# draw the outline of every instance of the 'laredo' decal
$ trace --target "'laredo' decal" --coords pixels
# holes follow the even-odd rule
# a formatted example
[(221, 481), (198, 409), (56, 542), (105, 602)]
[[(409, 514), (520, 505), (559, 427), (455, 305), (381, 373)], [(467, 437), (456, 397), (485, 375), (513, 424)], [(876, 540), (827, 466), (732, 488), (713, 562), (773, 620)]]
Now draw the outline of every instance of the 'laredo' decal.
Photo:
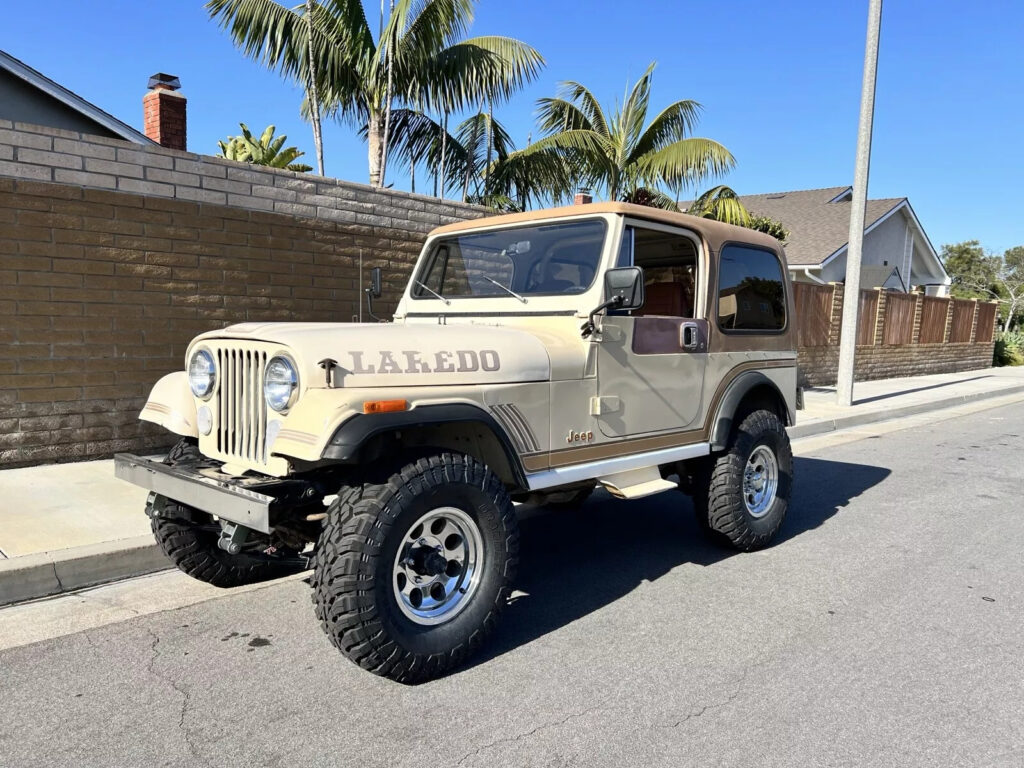
[(480, 370), (489, 372), (500, 370), (500, 358), (496, 350), (487, 349), (478, 352), (474, 350), (439, 351), (428, 356), (424, 360), (419, 351), (402, 351), (397, 354), (391, 351), (383, 350), (377, 353), (372, 362), (364, 358), (365, 353), (361, 351), (352, 351), (348, 353), (352, 359), (351, 374), (399, 374), (471, 372)]

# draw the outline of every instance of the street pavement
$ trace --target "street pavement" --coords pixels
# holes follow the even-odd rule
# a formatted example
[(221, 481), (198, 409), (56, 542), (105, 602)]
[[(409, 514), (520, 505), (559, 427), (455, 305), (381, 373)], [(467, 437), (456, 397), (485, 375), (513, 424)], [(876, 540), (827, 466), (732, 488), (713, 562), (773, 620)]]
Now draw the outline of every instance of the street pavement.
[(598, 495), (579, 512), (525, 514), (519, 589), (489, 647), (467, 667), (439, 681), (409, 688), (365, 673), (334, 652), (313, 618), (308, 586), (299, 579), (217, 594), (172, 572), (0, 611), (0, 744), (1, 766), (487, 766), (1020, 766), (1024, 761), (1024, 534), (1020, 500), (1024, 408), (1019, 403), (963, 416), (798, 441), (796, 494), (777, 545), (756, 554), (733, 554), (702, 539), (686, 498), (670, 493), (628, 503)]

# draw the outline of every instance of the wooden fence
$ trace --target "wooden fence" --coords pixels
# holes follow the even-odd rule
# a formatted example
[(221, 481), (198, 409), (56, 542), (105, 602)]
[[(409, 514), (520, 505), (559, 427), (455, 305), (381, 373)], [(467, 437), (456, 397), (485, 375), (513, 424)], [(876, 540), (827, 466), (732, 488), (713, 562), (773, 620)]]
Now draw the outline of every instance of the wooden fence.
[[(857, 346), (892, 346), (955, 343), (991, 343), (994, 337), (997, 303), (945, 297), (932, 297), (917, 293), (908, 294), (881, 289), (868, 289), (860, 291), (857, 336)], [(799, 282), (794, 284), (794, 300), (797, 325), (798, 346), (805, 348), (823, 347), (838, 344), (843, 296), (842, 286), (837, 284), (821, 285)]]

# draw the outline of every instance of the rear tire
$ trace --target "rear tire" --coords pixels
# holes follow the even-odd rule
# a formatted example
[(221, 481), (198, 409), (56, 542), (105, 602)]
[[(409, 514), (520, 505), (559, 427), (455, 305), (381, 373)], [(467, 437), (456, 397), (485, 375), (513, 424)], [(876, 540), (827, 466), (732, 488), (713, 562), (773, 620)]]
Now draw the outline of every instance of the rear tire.
[(785, 517), (793, 484), (793, 463), (790, 442), (783, 423), (774, 412), (759, 410), (746, 415), (734, 433), (727, 450), (703, 466), (695, 482), (694, 505), (699, 523), (714, 539), (725, 542), (742, 551), (753, 551), (767, 546), (780, 528)]
[[(146, 507), (155, 539), (163, 552), (181, 571), (194, 578), (222, 588), (229, 588), (278, 578), (302, 571), (304, 567), (295, 561), (297, 553), (287, 550), (278, 550), (274, 555), (248, 551), (233, 556), (219, 547), (220, 526), (210, 515), (156, 494), (150, 494)], [(195, 464), (204, 459), (193, 439), (184, 438), (172, 448), (165, 460), (167, 464)]]
[(329, 510), (317, 550), (313, 580), (315, 612), (333, 645), (362, 668), (399, 682), (416, 683), (442, 676), (474, 653), (493, 630), (508, 599), (518, 563), (519, 534), (514, 509), (502, 482), (478, 460), (461, 454), (446, 452), (412, 461), (394, 472), (371, 478), (362, 485), (343, 488)]

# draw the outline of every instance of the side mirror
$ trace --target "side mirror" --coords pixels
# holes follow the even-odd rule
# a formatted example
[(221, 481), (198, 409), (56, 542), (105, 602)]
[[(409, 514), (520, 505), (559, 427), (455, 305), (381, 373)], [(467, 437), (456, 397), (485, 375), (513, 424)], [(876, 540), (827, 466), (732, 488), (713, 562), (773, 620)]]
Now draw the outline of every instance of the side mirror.
[(582, 338), (589, 338), (596, 330), (595, 317), (599, 312), (609, 309), (636, 309), (642, 306), (645, 300), (643, 271), (640, 267), (633, 266), (610, 269), (604, 275), (605, 301), (591, 312), (588, 321), (581, 326)]
[(368, 291), (373, 298), (380, 298), (382, 291), (382, 271), (380, 267), (375, 267), (371, 270), (370, 285)]
[(643, 270), (639, 267), (631, 266), (611, 269), (606, 272), (604, 281), (606, 301), (611, 300), (617, 302), (612, 306), (616, 309), (636, 309), (641, 308), (645, 300)]
[(367, 310), (369, 315), (374, 321), (383, 322), (383, 320), (375, 315), (373, 311), (373, 299), (380, 298), (382, 291), (382, 272), (380, 267), (375, 267), (371, 270), (370, 285), (364, 289), (367, 299)]

